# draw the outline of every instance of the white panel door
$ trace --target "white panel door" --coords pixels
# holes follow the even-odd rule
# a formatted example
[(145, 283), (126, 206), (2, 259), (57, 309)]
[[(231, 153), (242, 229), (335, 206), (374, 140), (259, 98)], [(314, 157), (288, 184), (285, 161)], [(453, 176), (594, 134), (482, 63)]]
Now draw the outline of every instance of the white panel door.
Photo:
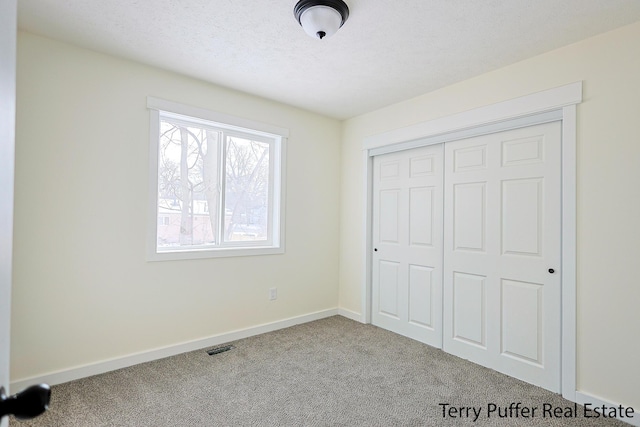
[[(9, 385), (10, 322), (12, 250), (14, 191), (15, 118), (16, 62), (17, 4), (15, 0), (0, 1), (0, 387), (4, 387), (7, 392)], [(0, 422), (0, 426), (8, 426), (8, 418), (3, 418)]]
[(373, 324), (439, 348), (442, 346), (442, 217), (443, 203), (442, 184), (443, 170), (442, 145), (435, 145), (374, 157), (373, 212), (373, 269), (372, 320)]
[(560, 392), (561, 294), (560, 266), (561, 255), (561, 122), (539, 125), (451, 142), (445, 145), (444, 262), (444, 326), (443, 347), (445, 351), (555, 392)]

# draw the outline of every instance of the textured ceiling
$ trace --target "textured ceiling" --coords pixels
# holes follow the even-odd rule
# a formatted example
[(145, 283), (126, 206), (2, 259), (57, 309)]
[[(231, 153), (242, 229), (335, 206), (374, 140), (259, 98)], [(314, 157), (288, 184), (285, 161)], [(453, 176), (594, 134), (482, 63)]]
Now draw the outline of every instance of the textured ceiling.
[(346, 0), (350, 8), (350, 18), (334, 37), (320, 41), (307, 36), (293, 17), (293, 0), (19, 0), (19, 25), (21, 29), (99, 51), (164, 68), (220, 85), (268, 98), (340, 119), (348, 118), (437, 89), (621, 26), (640, 20), (640, 0)]

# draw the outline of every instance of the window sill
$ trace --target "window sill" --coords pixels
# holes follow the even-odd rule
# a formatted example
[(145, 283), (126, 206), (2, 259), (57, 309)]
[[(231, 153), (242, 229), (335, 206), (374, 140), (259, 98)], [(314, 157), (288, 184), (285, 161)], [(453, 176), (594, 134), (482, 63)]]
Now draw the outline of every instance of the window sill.
[(154, 248), (149, 251), (147, 255), (147, 261), (151, 262), (160, 261), (183, 260), (201, 259), (230, 257), (253, 256), (282, 254), (285, 252), (284, 247), (264, 247), (246, 248), (248, 247), (236, 248), (230, 247), (211, 249), (198, 249), (178, 250), (158, 252)]

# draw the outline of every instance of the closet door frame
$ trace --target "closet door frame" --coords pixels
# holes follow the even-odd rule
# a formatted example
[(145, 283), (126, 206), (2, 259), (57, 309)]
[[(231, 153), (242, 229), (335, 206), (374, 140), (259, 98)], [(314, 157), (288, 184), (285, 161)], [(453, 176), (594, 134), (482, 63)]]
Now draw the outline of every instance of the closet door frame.
[(561, 359), (561, 388), (563, 398), (576, 402), (576, 171), (577, 105), (582, 102), (582, 81), (574, 83), (433, 120), (424, 122), (378, 134), (365, 138), (363, 144), (363, 161), (365, 202), (364, 207), (365, 245), (361, 308), (361, 322), (371, 323), (372, 311), (372, 211), (373, 179), (373, 156), (412, 148), (458, 140), (463, 138), (482, 135), (560, 120), (562, 124), (562, 250), (562, 261), (561, 278), (562, 282)]

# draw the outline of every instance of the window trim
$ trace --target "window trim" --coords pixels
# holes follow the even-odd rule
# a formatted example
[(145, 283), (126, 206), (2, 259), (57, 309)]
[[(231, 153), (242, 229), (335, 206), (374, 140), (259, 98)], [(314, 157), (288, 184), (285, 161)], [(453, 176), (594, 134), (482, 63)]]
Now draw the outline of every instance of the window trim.
[[(146, 261), (161, 261), (261, 255), (281, 254), (285, 252), (285, 219), (286, 147), (289, 131), (283, 128), (242, 118), (152, 97), (147, 97), (147, 107), (150, 113), (149, 150), (149, 190)], [(280, 202), (274, 204), (271, 214), (275, 217), (271, 224), (269, 239), (270, 245), (260, 245), (256, 243), (246, 244), (242, 247), (227, 244), (221, 247), (197, 247), (158, 252), (157, 247), (158, 208), (157, 204), (158, 184), (158, 171), (160, 127), (160, 114), (179, 120), (187, 120), (191, 123), (199, 123), (205, 126), (218, 126), (234, 133), (244, 133), (248, 130), (277, 141), (273, 149), (274, 154), (270, 166), (273, 178), (269, 183), (273, 201)]]

